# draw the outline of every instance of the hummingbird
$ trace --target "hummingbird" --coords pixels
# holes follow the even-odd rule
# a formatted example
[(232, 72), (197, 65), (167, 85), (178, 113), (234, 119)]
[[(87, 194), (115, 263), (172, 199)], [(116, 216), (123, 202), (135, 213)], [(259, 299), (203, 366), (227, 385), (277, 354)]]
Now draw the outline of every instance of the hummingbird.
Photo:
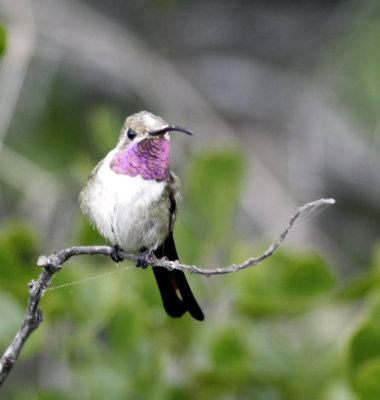
[[(192, 136), (191, 131), (177, 126), (170, 125), (160, 117), (146, 111), (141, 111), (126, 118), (122, 127), (117, 145), (95, 166), (79, 196), (80, 206), (83, 212), (105, 240), (113, 246), (111, 257), (115, 262), (121, 261), (118, 255), (118, 249), (139, 255), (137, 266), (147, 267), (145, 256), (152, 253), (158, 258), (166, 257), (172, 261), (178, 260), (173, 234), (173, 230), (177, 213), (177, 204), (181, 196), (179, 178), (169, 169), (170, 145), (170, 132), (182, 132)], [(204, 320), (204, 315), (193, 295), (183, 271), (174, 269), (170, 271), (162, 267), (153, 267), (153, 271), (166, 313), (172, 317), (181, 317), (187, 310), (196, 320)]]

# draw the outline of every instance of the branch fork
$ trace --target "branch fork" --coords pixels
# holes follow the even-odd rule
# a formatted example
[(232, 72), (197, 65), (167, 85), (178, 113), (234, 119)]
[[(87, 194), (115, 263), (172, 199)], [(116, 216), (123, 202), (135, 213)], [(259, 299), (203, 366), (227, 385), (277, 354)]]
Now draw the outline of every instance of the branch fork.
[[(0, 386), (1, 386), (16, 362), (19, 355), (30, 334), (37, 329), (43, 320), (42, 312), (39, 308), (39, 303), (42, 297), (51, 284), (52, 276), (62, 268), (64, 263), (74, 256), (81, 255), (92, 255), (99, 254), (107, 256), (111, 255), (113, 248), (105, 245), (103, 246), (75, 246), (58, 251), (48, 256), (42, 255), (38, 258), (37, 263), (42, 269), (37, 281), (33, 280), (28, 284), (29, 288), (29, 296), (25, 318), (19, 330), (16, 334), (12, 342), (5, 352), (0, 360)], [(174, 261), (170, 261), (166, 258), (157, 259), (154, 254), (146, 254), (144, 260), (153, 267), (163, 267), (169, 270), (179, 269), (185, 272), (203, 275), (207, 276), (231, 273), (250, 267), (256, 266), (265, 259), (271, 256), (284, 240), (297, 219), (301, 216), (309, 216), (335, 203), (335, 199), (321, 199), (316, 201), (308, 203), (299, 208), (295, 214), (291, 217), (286, 228), (266, 251), (260, 256), (256, 258), (251, 258), (240, 264), (233, 264), (228, 267), (219, 267), (211, 269), (203, 269), (193, 265), (189, 265), (181, 264), (178, 260)], [(127, 259), (136, 263), (139, 256), (118, 250), (118, 256), (122, 259)]]

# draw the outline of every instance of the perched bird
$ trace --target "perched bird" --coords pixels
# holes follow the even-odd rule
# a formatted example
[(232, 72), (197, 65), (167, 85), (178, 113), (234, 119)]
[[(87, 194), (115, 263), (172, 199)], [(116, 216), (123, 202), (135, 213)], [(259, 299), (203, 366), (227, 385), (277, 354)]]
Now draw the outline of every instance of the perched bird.
[[(178, 259), (173, 237), (173, 232), (177, 211), (177, 202), (180, 197), (180, 183), (178, 178), (169, 168), (170, 144), (170, 132), (182, 132), (192, 135), (190, 131), (183, 128), (170, 125), (161, 118), (146, 111), (142, 111), (126, 118), (117, 144), (93, 170), (79, 197), (81, 209), (98, 231), (113, 247), (112, 257), (114, 261), (119, 261), (117, 254), (119, 249), (141, 255), (138, 264), (146, 267), (143, 256), (152, 252), (159, 258), (166, 256), (171, 262)], [(172, 317), (181, 317), (187, 310), (196, 320), (203, 320), (204, 316), (190, 289), (184, 273), (178, 270), (170, 271), (161, 267), (154, 267), (153, 270), (166, 312)]]

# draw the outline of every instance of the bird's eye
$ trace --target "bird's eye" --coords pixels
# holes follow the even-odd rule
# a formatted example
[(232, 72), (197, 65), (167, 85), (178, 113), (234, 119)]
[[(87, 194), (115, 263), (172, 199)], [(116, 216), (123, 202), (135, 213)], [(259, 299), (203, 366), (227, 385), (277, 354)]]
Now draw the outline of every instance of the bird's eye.
[(137, 134), (132, 128), (128, 128), (127, 132), (125, 133), (127, 133), (127, 137), (131, 140), (133, 140), (137, 135)]

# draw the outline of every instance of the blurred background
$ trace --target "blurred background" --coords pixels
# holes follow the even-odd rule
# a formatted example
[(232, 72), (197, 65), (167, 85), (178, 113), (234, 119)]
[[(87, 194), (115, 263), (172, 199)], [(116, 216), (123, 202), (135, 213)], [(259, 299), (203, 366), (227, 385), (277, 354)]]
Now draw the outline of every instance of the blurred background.
[(47, 291), (41, 304), (45, 320), (29, 340), (0, 393), (3, 399), (168, 399), (345, 400), (380, 398), (380, 116), (380, 1), (360, 2), (345, 0), (282, 1), (150, 0), (140, 1), (0, 0), (0, 349), (3, 354), (23, 320), (27, 298), (27, 283), (38, 276), (37, 257), (69, 246), (104, 243), (81, 214), (76, 198), (94, 165), (115, 145), (124, 116), (146, 109), (196, 133), (193, 138), (177, 135), (172, 142), (172, 167), (182, 179), (183, 193), (175, 235), (181, 261), (205, 267), (226, 266), (260, 254), (286, 226), (289, 218), (301, 204), (323, 197), (334, 197), (337, 203), (316, 217), (298, 222), (277, 253), (258, 267), (219, 277), (189, 276), (190, 284), (207, 317), (201, 324), (187, 316), (175, 321), (166, 316), (151, 272), (98, 256), (72, 258), (55, 277), (52, 286), (71, 285)]

